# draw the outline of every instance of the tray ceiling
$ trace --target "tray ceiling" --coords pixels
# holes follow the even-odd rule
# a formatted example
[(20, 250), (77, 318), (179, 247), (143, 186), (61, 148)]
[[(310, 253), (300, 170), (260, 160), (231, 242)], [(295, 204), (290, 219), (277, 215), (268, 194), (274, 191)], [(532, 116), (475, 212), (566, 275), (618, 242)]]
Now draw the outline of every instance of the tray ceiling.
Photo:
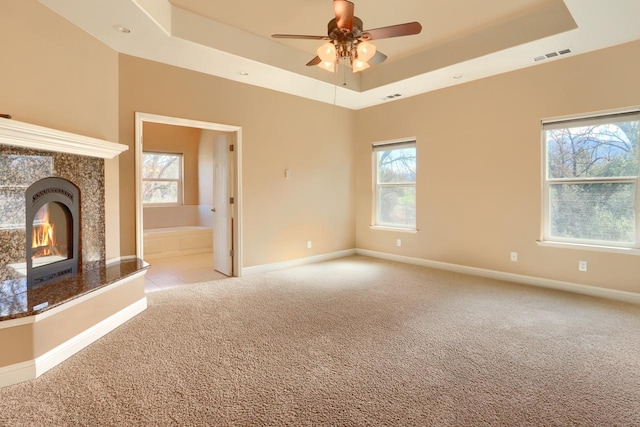
[[(390, 58), (386, 62), (354, 75), (349, 68), (332, 74), (318, 68), (305, 66), (321, 43), (316, 41), (271, 39), (273, 33), (325, 35), (327, 22), (333, 17), (332, 0), (286, 0), (230, 2), (217, 0), (39, 0), (44, 4), (119, 52), (353, 109), (359, 109), (422, 93), (639, 39), (640, 1), (630, 0), (485, 0), (480, 8), (477, 0), (409, 0), (383, 3), (373, 0), (355, 0), (355, 15), (362, 19), (367, 29), (413, 21), (422, 22), (423, 30), (420, 35), (375, 41), (375, 45)], [(551, 58), (544, 55), (560, 51), (565, 53)], [(118, 26), (130, 29), (129, 34), (117, 31)]]

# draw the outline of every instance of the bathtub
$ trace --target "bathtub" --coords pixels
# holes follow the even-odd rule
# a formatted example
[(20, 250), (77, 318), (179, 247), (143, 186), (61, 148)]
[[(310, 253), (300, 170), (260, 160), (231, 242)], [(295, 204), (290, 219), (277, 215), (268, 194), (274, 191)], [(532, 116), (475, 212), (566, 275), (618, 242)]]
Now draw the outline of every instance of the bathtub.
[(180, 226), (178, 227), (172, 227), (145, 229), (143, 235), (144, 259), (154, 259), (195, 254), (213, 252), (213, 232), (212, 228), (203, 226)]

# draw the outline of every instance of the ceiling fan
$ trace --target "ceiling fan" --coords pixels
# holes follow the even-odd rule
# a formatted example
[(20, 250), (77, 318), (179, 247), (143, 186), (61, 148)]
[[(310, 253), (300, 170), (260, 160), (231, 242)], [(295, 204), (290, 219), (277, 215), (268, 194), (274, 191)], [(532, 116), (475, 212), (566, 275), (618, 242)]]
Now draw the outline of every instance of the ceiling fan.
[(334, 72), (336, 64), (344, 59), (348, 59), (354, 73), (367, 69), (370, 65), (379, 64), (386, 60), (387, 56), (377, 50), (375, 46), (369, 41), (402, 36), (419, 34), (423, 28), (419, 22), (407, 23), (367, 30), (363, 30), (363, 21), (354, 15), (354, 3), (348, 0), (333, 0), (335, 16), (336, 17), (328, 22), (328, 36), (282, 34), (273, 34), (272, 38), (293, 39), (322, 40), (329, 41), (317, 49), (318, 55), (305, 65), (310, 66), (317, 65), (330, 72)]

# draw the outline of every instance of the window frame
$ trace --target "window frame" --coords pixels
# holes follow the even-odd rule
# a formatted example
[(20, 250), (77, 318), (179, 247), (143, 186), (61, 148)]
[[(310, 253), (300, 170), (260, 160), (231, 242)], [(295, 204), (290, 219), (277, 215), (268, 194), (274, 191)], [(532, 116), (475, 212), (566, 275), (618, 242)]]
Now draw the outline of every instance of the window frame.
[[(418, 233), (417, 224), (417, 163), (417, 138), (404, 138), (396, 140), (372, 143), (371, 159), (372, 165), (372, 190), (371, 229), (393, 231), (409, 233)], [(411, 226), (405, 226), (398, 224), (379, 223), (378, 220), (379, 204), (380, 206), (379, 197), (381, 187), (406, 187), (411, 185), (415, 191), (416, 202), (414, 208), (416, 211), (416, 222)], [(382, 151), (386, 151), (389, 149), (405, 149), (408, 148), (414, 148), (416, 155), (416, 180), (412, 182), (392, 183), (378, 183), (378, 167), (377, 152)]]
[[(555, 129), (562, 129), (583, 126), (591, 126), (601, 124), (613, 124), (617, 122), (640, 120), (640, 109), (610, 111), (578, 116), (571, 116), (555, 119), (543, 120), (541, 124), (542, 154), (542, 204), (541, 245), (569, 247), (581, 249), (592, 249), (615, 252), (625, 252), (630, 251), (637, 252), (640, 248), (640, 149), (638, 155), (638, 172), (636, 176), (565, 178), (549, 178), (548, 144), (547, 131)], [(558, 184), (629, 184), (634, 185), (634, 202), (635, 242), (619, 242), (606, 240), (588, 239), (555, 236), (551, 236), (551, 212), (550, 199), (551, 187)]]
[(169, 207), (184, 206), (184, 153), (176, 152), (168, 152), (153, 150), (145, 150), (142, 154), (142, 164), (144, 165), (144, 159), (146, 154), (159, 155), (166, 155), (179, 157), (178, 167), (179, 167), (179, 179), (167, 178), (144, 178), (144, 167), (142, 169), (142, 188), (144, 188), (144, 182), (177, 182), (177, 202), (157, 203), (144, 202), (144, 198), (141, 198), (143, 208), (144, 207)]

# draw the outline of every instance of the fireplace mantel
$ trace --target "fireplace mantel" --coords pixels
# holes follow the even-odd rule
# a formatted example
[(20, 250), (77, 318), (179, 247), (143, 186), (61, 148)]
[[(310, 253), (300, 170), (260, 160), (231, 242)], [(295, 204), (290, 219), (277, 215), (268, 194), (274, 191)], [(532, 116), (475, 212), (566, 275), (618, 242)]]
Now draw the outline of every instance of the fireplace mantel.
[(73, 154), (106, 159), (112, 159), (128, 149), (128, 146), (100, 139), (80, 135), (39, 126), (10, 119), (0, 118), (0, 145), (7, 145), (37, 150), (49, 151)]

